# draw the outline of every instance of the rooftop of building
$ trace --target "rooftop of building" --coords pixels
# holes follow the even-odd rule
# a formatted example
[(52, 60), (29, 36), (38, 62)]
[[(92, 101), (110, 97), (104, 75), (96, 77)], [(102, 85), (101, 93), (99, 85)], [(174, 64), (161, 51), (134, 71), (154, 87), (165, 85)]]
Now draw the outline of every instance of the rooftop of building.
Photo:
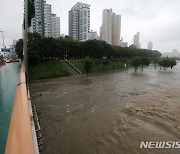
[(90, 5), (85, 3), (79, 2), (78, 2), (70, 9), (73, 10), (80, 10), (82, 8), (89, 8), (90, 6)]

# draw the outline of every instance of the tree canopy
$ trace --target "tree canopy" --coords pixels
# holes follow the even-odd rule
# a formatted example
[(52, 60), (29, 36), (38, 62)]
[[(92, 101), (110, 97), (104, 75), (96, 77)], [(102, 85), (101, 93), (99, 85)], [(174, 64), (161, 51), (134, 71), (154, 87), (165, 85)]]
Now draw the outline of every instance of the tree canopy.
[[(104, 41), (96, 40), (88, 40), (84, 42), (79, 42), (74, 40), (70, 37), (66, 36), (65, 38), (60, 37), (56, 39), (51, 37), (47, 38), (41, 38), (41, 36), (37, 33), (29, 33), (28, 38), (29, 64), (37, 63), (42, 60), (47, 59), (63, 59), (67, 53), (68, 58), (72, 58), (76, 59), (80, 58), (84, 58), (88, 56), (92, 58), (99, 59), (103, 57), (110, 58), (118, 59), (121, 58), (132, 58), (137, 56), (141, 57), (152, 58), (157, 58), (161, 56), (160, 52), (155, 50), (153, 51), (145, 49), (137, 49), (125, 47), (115, 46), (113, 46), (109, 44)], [(17, 43), (15, 47), (16, 53), (20, 56), (18, 57), (23, 58), (23, 41), (21, 38)]]
[(131, 62), (132, 66), (136, 67), (135, 68), (135, 73), (137, 71), (138, 67), (142, 65), (143, 63), (141, 58), (137, 56), (133, 58)]
[(92, 66), (92, 62), (91, 58), (87, 57), (85, 57), (84, 62), (84, 67), (88, 78), (88, 74), (90, 71)]
[(176, 60), (172, 58), (163, 58), (158, 61), (158, 64), (161, 68), (162, 66), (164, 70), (170, 67), (172, 69), (176, 64)]

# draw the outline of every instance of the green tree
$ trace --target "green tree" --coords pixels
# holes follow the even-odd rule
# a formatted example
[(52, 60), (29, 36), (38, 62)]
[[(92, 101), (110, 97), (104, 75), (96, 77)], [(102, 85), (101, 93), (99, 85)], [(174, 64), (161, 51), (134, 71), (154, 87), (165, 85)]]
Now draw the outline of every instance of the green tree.
[(42, 59), (43, 61), (43, 55), (42, 53), (44, 52), (41, 52), (43, 45), (42, 46), (42, 41), (41, 37), (39, 33), (29, 33), (28, 36), (28, 62), (30, 66), (33, 65), (34, 65), (38, 64)]
[[(37, 33), (29, 33), (28, 40), (28, 47), (29, 61), (31, 64), (42, 61), (42, 60), (46, 59), (59, 58), (63, 59), (67, 52), (68, 59), (69, 58), (74, 58), (72, 59), (83, 58), (87, 56), (97, 59), (102, 59), (102, 57), (106, 57), (107, 59), (111, 58), (112, 59), (130, 59), (137, 56), (139, 57), (154, 58), (159, 58), (162, 54), (158, 51), (154, 51), (143, 49), (137, 49), (125, 47), (125, 48), (118, 46), (113, 46), (109, 44), (104, 41), (96, 40), (88, 40), (84, 42), (80, 42), (76, 41), (70, 37), (66, 36), (65, 38), (60, 37), (55, 39), (56, 38), (41, 38), (41, 36)], [(17, 43), (16, 47), (17, 51), (16, 51), (20, 58), (23, 58), (23, 41), (19, 40)]]
[(135, 68), (135, 72), (137, 72), (138, 67), (142, 65), (142, 61), (141, 58), (136, 56), (136, 57), (133, 58), (131, 62), (132, 66), (136, 67)]
[(149, 58), (143, 57), (142, 59), (141, 57), (142, 63), (142, 70), (143, 72), (143, 68), (150, 65), (150, 61)]
[(170, 64), (169, 64), (171, 68), (171, 69), (177, 64), (175, 59), (170, 59), (170, 63), (169, 61)]
[(43, 47), (42, 45), (41, 52), (41, 53), (45, 59), (54, 59), (58, 57), (59, 56), (58, 53), (58, 49), (57, 42), (54, 38), (50, 37), (46, 37), (48, 38), (43, 38), (42, 41)]
[(176, 60), (172, 58), (163, 58), (158, 61), (158, 65), (159, 65), (161, 69), (162, 66), (164, 70), (165, 70), (170, 67), (172, 70), (173, 66), (177, 65), (176, 64)]
[(23, 57), (23, 40), (21, 39), (19, 39), (16, 44), (15, 47), (15, 51), (18, 56), (22, 61)]
[(103, 56), (104, 55), (105, 57), (104, 52), (103, 54), (104, 50), (104, 47), (102, 43), (101, 42), (103, 41), (95, 40), (89, 40), (82, 43), (82, 49), (84, 53), (84, 56), (87, 56), (95, 58), (102, 58)]
[(92, 65), (92, 59), (88, 57), (85, 57), (84, 62), (84, 68), (86, 72), (88, 78), (88, 73), (90, 72)]

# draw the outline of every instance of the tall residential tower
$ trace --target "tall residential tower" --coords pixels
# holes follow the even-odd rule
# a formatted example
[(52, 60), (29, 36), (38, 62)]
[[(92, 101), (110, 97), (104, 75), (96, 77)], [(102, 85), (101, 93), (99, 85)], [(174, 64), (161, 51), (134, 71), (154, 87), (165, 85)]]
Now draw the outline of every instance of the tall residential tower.
[(88, 34), (88, 39), (91, 40), (98, 40), (98, 35), (96, 31), (90, 30)]
[(30, 32), (36, 32), (40, 34), (42, 38), (47, 37), (52, 37), (56, 38), (60, 36), (60, 17), (58, 17), (54, 14), (52, 13), (51, 9), (51, 5), (47, 4), (46, 5), (46, 0), (35, 0), (35, 16), (31, 21), (31, 25)]
[(148, 49), (151, 50), (153, 49), (153, 43), (152, 42), (148, 42)]
[(113, 13), (112, 9), (105, 9), (103, 10), (102, 25), (100, 29), (100, 39), (105, 41), (110, 44), (115, 45), (119, 45), (120, 36), (121, 26), (121, 16), (119, 15), (115, 15), (117, 14)]
[(79, 2), (73, 6), (69, 12), (69, 36), (76, 40), (80, 41), (84, 41), (88, 40), (88, 33), (90, 29), (90, 6), (91, 5)]
[(40, 33), (39, 34), (43, 37), (45, 37), (45, 13), (44, 15), (45, 11), (46, 1), (44, 0), (35, 0), (35, 16), (31, 21), (31, 30), (29, 31), (34, 32)]
[(51, 25), (52, 20), (51, 15), (52, 14), (51, 9), (51, 5), (47, 4), (45, 6), (45, 37), (51, 37), (52, 23)]
[(134, 44), (136, 48), (140, 48), (141, 46), (139, 41), (140, 39), (140, 32), (136, 32), (138, 33), (135, 35), (134, 34), (133, 46)]
[(51, 37), (56, 38), (60, 37), (60, 17), (57, 17), (56, 14), (51, 14)]

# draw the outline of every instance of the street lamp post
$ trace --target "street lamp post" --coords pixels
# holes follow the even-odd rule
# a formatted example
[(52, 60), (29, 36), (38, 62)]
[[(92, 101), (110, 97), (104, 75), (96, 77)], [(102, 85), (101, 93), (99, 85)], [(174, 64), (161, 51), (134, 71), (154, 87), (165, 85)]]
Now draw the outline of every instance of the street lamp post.
[(68, 52), (65, 48), (64, 56), (64, 60), (67, 61), (68, 54), (69, 50)]
[(65, 55), (65, 60), (67, 61), (68, 56), (68, 52), (70, 52), (66, 50)]
[(4, 33), (5, 32), (1, 31), (0, 32), (2, 32), (3, 40), (3, 49), (4, 47)]

